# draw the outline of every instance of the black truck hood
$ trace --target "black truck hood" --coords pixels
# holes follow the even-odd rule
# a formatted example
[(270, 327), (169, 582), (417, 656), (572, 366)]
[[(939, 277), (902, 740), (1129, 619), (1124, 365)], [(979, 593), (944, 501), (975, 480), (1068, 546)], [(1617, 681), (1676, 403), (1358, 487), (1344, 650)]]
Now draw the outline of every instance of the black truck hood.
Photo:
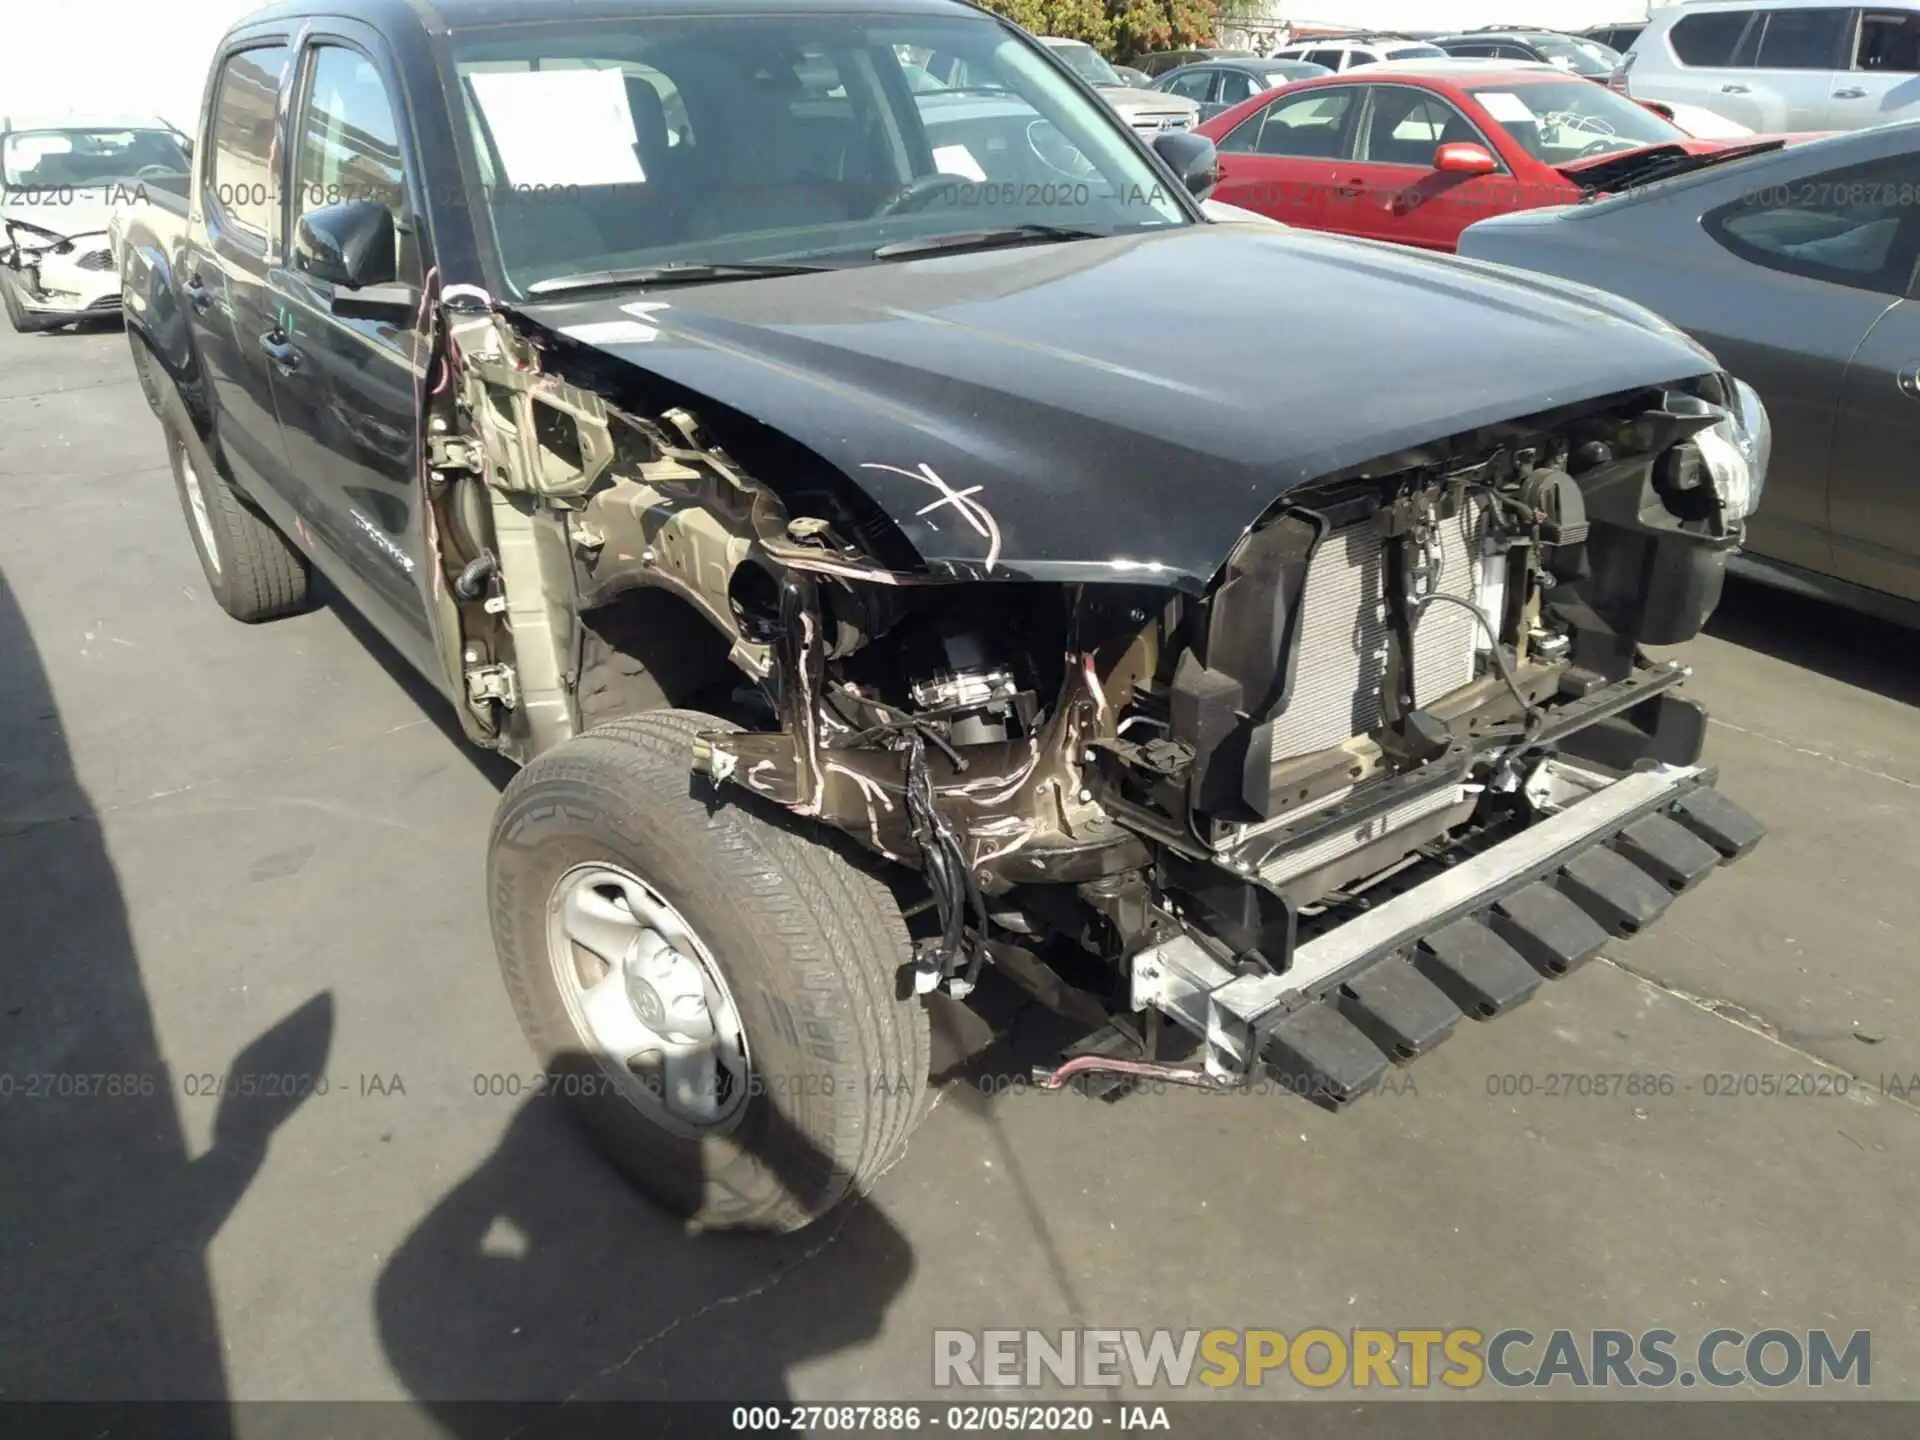
[(1335, 470), (1490, 422), (1712, 371), (1711, 357), (1638, 306), (1566, 281), (1363, 242), (1243, 227), (1203, 226), (1101, 240), (1023, 246), (792, 277), (632, 291), (524, 305), (519, 313), (778, 430), (830, 462), (875, 499), (935, 572), (995, 579), (1148, 580), (1203, 590), (1243, 533), (1287, 490)]

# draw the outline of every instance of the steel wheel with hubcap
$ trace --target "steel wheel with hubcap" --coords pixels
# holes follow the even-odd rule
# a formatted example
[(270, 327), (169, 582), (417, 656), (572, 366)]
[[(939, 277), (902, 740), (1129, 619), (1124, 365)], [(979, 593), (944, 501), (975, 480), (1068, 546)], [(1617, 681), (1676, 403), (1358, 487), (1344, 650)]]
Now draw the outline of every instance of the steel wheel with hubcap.
[(906, 926), (889, 888), (840, 853), (740, 806), (690, 770), (694, 736), (734, 726), (695, 712), (656, 711), (602, 725), (535, 758), (508, 787), (496, 816), (488, 858), (494, 938), (508, 992), (551, 1084), (630, 1181), (705, 1228), (796, 1230), (871, 1182), (899, 1152), (920, 1112), (928, 1074), (927, 1012), (900, 979), (911, 957)]
[(679, 912), (641, 879), (621, 867), (585, 864), (562, 875), (550, 907), (549, 955), (562, 1001), (577, 1032), (588, 1039), (603, 1070), (641, 1110), (671, 1132), (691, 1135), (725, 1126), (742, 1111), (750, 1089), (746, 1038), (738, 1010), (713, 957)]

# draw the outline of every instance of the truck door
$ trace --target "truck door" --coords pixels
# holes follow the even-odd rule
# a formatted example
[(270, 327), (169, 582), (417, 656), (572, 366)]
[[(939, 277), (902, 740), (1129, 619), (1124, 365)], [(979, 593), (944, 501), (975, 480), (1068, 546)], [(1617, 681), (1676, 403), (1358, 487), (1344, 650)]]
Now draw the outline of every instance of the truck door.
[(266, 328), (265, 278), (279, 230), (280, 201), (275, 146), (279, 85), (291, 51), (283, 39), (262, 43), (242, 41), (219, 61), (204, 140), (209, 152), (197, 205), (201, 222), (188, 224), (179, 277), (198, 354), (210, 384), (220, 448), (242, 489), (271, 509), (274, 495), (291, 496), (267, 364), (254, 341)]
[[(420, 574), (427, 550), (420, 527), (416, 445), (419, 379), (425, 368), (414, 317), (355, 318), (336, 313), (334, 284), (302, 272), (296, 258), (273, 276), (274, 388), (290, 463), (352, 574), (341, 581), (360, 590), (351, 596), (401, 650), (423, 657), (430, 674), (436, 666)], [(292, 115), (287, 253), (293, 257), (299, 217), (343, 203), (378, 203), (396, 220), (400, 284), (420, 287), (423, 218), (409, 199), (405, 153), (389, 67), (376, 58), (376, 42), (368, 36), (316, 35), (305, 47)]]

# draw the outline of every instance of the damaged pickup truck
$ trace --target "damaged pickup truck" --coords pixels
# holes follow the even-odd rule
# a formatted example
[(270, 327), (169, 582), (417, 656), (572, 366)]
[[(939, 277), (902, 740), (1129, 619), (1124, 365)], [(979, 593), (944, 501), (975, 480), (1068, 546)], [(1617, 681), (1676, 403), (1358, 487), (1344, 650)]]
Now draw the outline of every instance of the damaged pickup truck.
[[(1212, 146), (1191, 134), (1143, 141), (1028, 35), (957, 0), (808, 4), (374, 0), (261, 12), (226, 37), (209, 84), (188, 219), (134, 215), (121, 247), (135, 355), (163, 423), (190, 532), (219, 603), (249, 621), (304, 605), (311, 562), (449, 697), (470, 740), (521, 762), (491, 834), (490, 895), (500, 965), (529, 1038), (611, 1156), (640, 1184), (706, 1226), (796, 1228), (875, 1176), (903, 1146), (928, 1084), (928, 995), (966, 996), (991, 966), (1084, 1032), (1040, 1083), (1120, 1086), (1142, 1075), (1225, 1089), (1276, 1075), (1315, 1103), (1345, 1105), (1469, 1018), (1490, 1019), (1642, 926), (1762, 834), (1701, 765), (1705, 713), (1678, 693), (1684, 670), (1643, 652), (1698, 632), (1763, 484), (1770, 434), (1755, 395), (1642, 308), (1564, 282), (1361, 243), (1207, 221)], [(964, 92), (908, 83), (933, 55), (964, 62)]]

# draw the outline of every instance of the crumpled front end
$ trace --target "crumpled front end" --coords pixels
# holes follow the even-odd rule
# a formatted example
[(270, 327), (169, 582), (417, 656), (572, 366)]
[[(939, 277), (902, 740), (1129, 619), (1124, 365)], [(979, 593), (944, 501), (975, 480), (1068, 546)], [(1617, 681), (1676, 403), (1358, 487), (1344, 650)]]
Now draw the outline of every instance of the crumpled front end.
[(6, 222), (6, 258), (20, 305), (29, 315), (82, 317), (90, 315), (117, 315), (120, 310), (120, 284), (108, 235), (105, 231), (68, 236), (15, 219)]
[[(967, 992), (989, 962), (1084, 1016), (1111, 1007), (1092, 1054), (1070, 1057), (1061, 1072), (1166, 1070), (1141, 1013), (1163, 1014), (1193, 1033), (1204, 1063), (1183, 1074), (1236, 1085), (1266, 1067), (1331, 1105), (1365, 1092), (1388, 1066), (1430, 1049), (1464, 1014), (1487, 1019), (1662, 915), (1675, 895), (1758, 843), (1760, 827), (1717, 793), (1700, 761), (1705, 715), (1677, 693), (1685, 671), (1642, 652), (1696, 634), (1716, 604), (1725, 563), (1763, 486), (1769, 433), (1756, 397), (1723, 376), (1689, 388), (1651, 390), (1450, 438), (1327, 478), (1290, 496), (1240, 542), (1203, 600), (1139, 585), (1036, 587), (1020, 595), (788, 573), (755, 610), (755, 634), (776, 653), (784, 723), (777, 732), (705, 737), (696, 768), (852, 835), (878, 854), (921, 870), (938, 923), (921, 952), (918, 986)], [(1113, 959), (1124, 983), (1110, 996), (1073, 994), (1040, 954), (1060, 936)]]
[[(1723, 374), (1653, 385), (1435, 438), (1289, 488), (1224, 557), (1203, 593), (1125, 568), (1102, 578), (978, 580), (931, 570), (847, 473), (722, 405), (659, 404), (642, 376), (556, 334), (477, 307), (449, 312), (451, 365), (430, 387), (428, 485), (448, 551), (440, 575), (473, 730), (525, 755), (604, 718), (606, 636), (655, 697), (728, 717), (692, 742), (689, 766), (746, 802), (839, 832), (896, 870), (921, 937), (910, 984), (966, 995), (990, 964), (1086, 1030), (1048, 1084), (1086, 1070), (1231, 1086), (1271, 1069), (1327, 1105), (1347, 1102), (1470, 1016), (1486, 1019), (1660, 916), (1676, 895), (1758, 842), (1761, 828), (1717, 793), (1700, 759), (1706, 716), (1678, 693), (1685, 670), (1644, 653), (1699, 632), (1764, 483), (1769, 433), (1756, 397)], [(945, 487), (926, 508), (990, 546), (997, 522), (965, 488)], [(673, 678), (703, 642), (726, 673)]]

